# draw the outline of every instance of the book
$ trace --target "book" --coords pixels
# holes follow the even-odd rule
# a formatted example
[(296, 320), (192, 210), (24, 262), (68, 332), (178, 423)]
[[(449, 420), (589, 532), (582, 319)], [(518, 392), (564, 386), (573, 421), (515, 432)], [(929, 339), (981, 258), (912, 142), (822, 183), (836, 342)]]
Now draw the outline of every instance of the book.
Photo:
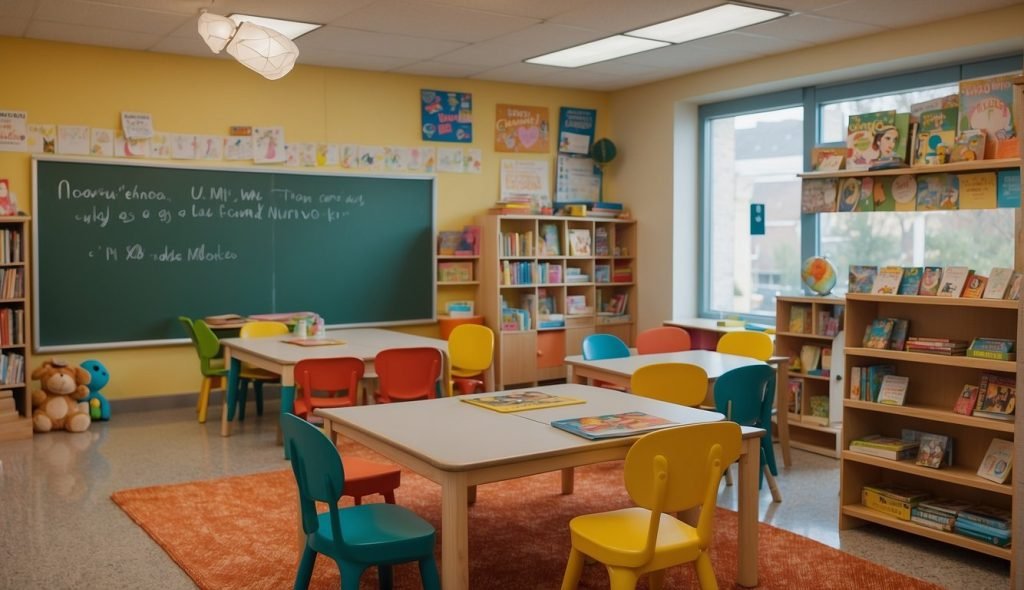
[(878, 272), (878, 266), (856, 265), (849, 265), (849, 284), (848, 293), (870, 293), (872, 288), (875, 277)]
[(950, 154), (950, 162), (959, 162), (980, 160), (984, 159), (986, 138), (986, 134), (984, 130), (972, 129), (967, 129), (961, 131), (957, 136)]
[(1015, 409), (1015, 378), (993, 373), (983, 373), (979, 387), (979, 394), (974, 411), (974, 415), (1011, 420)]
[(1012, 521), (1012, 515), (1011, 511), (986, 505), (981, 505), (969, 504), (961, 509), (957, 515), (963, 519), (996, 528), (1006, 530), (1010, 529)]
[[(847, 148), (846, 163), (846, 170), (865, 170), (885, 155), (881, 143), (886, 133), (893, 134), (896, 130), (896, 114), (894, 110), (849, 115), (848, 121), (846, 143)], [(887, 148), (889, 154), (893, 155), (898, 138), (891, 136), (891, 147)]]
[(905, 376), (893, 375), (885, 375), (882, 379), (877, 401), (879, 403), (893, 405), (903, 405), (905, 400), (907, 389), (909, 382), (909, 378)]
[(880, 268), (873, 281), (871, 291), (872, 294), (896, 294), (902, 280), (904, 269), (898, 266), (886, 266)]
[(941, 284), (938, 291), (939, 297), (960, 297), (965, 285), (967, 278), (971, 271), (968, 267), (956, 266), (950, 266), (943, 269)]
[(214, 326), (240, 323), (246, 321), (243, 316), (236, 314), (222, 314), (220, 315), (207, 316), (202, 319), (209, 325)]
[(455, 255), (456, 250), (458, 247), (462, 237), (462, 232), (458, 231), (439, 231), (437, 240), (438, 242), (438, 254), (443, 256), (450, 255)]
[(1006, 296), (1013, 273), (1012, 268), (997, 267), (993, 267), (990, 272), (987, 284), (983, 293), (982, 298), (987, 299), (1002, 299)]
[(920, 501), (917, 507), (931, 513), (954, 518), (964, 510), (975, 506), (972, 502), (937, 497)]
[(917, 441), (911, 441), (874, 434), (853, 440), (850, 444), (849, 450), (860, 453), (895, 460), (910, 458), (916, 456), (919, 445)]
[(909, 327), (909, 320), (901, 318), (892, 318), (894, 323), (887, 348), (894, 350), (904, 350)]
[(582, 404), (586, 400), (549, 394), (537, 391), (525, 391), (496, 395), (472, 398), (468, 397), (460, 397), (460, 401), (499, 412), (506, 413), (577, 404)]
[(1021, 203), (1021, 178), (1019, 169), (1008, 169), (997, 171), (997, 186), (996, 191), (997, 207), (1002, 208), (1019, 208)]
[(1015, 341), (1007, 339), (987, 338), (974, 338), (966, 352), (966, 356), (976, 358), (982, 358), (996, 360), (1012, 361), (1016, 360), (1015, 347)]
[(539, 256), (560, 256), (561, 252), (559, 232), (558, 226), (554, 224), (541, 224), (540, 231)]
[(805, 344), (801, 346), (800, 358), (801, 370), (805, 373), (810, 373), (818, 369), (821, 356), (821, 346)]
[(887, 349), (895, 321), (891, 318), (876, 318), (871, 324), (866, 327), (862, 343), (866, 348)]
[(578, 315), (587, 313), (586, 297), (583, 295), (569, 295), (565, 297), (566, 311), (567, 315)]
[(837, 171), (841, 169), (845, 159), (847, 150), (845, 147), (837, 147), (817, 146), (811, 149), (811, 160), (812, 170), (817, 171)]
[(977, 475), (985, 479), (999, 483), (1005, 483), (1010, 474), (1013, 461), (1013, 441), (997, 438), (993, 438), (977, 471)]
[(984, 157), (988, 159), (996, 157), (1000, 141), (1010, 139), (1016, 136), (1012, 110), (1013, 98), (1012, 82), (1016, 75), (1000, 75), (979, 79), (959, 81), (960, 104), (959, 115), (959, 127), (961, 131), (974, 129), (984, 131), (987, 135)]
[(790, 307), (790, 315), (788, 325), (789, 332), (798, 333), (809, 333), (811, 326), (810, 318), (811, 310), (810, 306), (798, 305), (794, 305)]
[(914, 161), (916, 165), (934, 165), (946, 163), (955, 141), (957, 133), (957, 121), (958, 109), (954, 107), (949, 107), (921, 112), (917, 135), (917, 152)]
[(885, 484), (862, 486), (862, 504), (867, 507), (907, 521), (911, 520), (911, 513), (912, 509), (931, 496), (928, 492), (916, 490)]
[(803, 378), (790, 378), (788, 381), (788, 411), (792, 414), (802, 414)]
[(609, 243), (609, 235), (608, 228), (601, 226), (595, 227), (594, 238), (594, 256), (607, 256), (611, 254), (611, 249)]
[(677, 425), (676, 423), (661, 417), (651, 415), (638, 411), (551, 421), (552, 426), (591, 440), (634, 435)]
[(981, 527), (972, 527), (969, 521), (965, 521), (958, 518), (954, 525), (954, 532), (963, 536), (989, 543), (993, 545), (1004, 547), (1009, 546), (1011, 542), (1011, 535), (1005, 534), (994, 534), (981, 530), (977, 530)]
[(923, 271), (920, 289), (918, 294), (925, 296), (937, 296), (940, 285), (943, 271), (941, 267), (930, 266), (926, 266)]
[(919, 448), (915, 464), (937, 469), (941, 467), (949, 440), (949, 436), (930, 433), (923, 433), (919, 442)]
[(938, 173), (940, 174), (918, 174), (917, 180), (916, 211), (955, 210), (959, 208), (959, 177), (954, 174)]
[(1021, 293), (1022, 279), (1024, 278), (1024, 274), (1015, 271), (1012, 276), (1010, 282), (1005, 298), (1008, 300), (1019, 300)]
[(591, 237), (590, 230), (586, 229), (569, 229), (569, 256), (591, 256)]
[(979, 393), (979, 387), (975, 385), (965, 384), (955, 403), (953, 410), (956, 413), (964, 415), (972, 415), (976, 404)]
[(966, 279), (964, 288), (961, 296), (964, 298), (981, 298), (988, 281), (987, 277), (971, 272)]
[(852, 212), (857, 210), (857, 206), (860, 202), (861, 188), (861, 178), (844, 178), (840, 180), (837, 189), (837, 206), (836, 210), (840, 212)]
[(923, 275), (923, 267), (904, 267), (902, 277), (899, 286), (897, 290), (897, 294), (904, 295), (916, 295), (919, 293), (921, 282)]
[(801, 186), (801, 213), (809, 213), (832, 212), (836, 211), (838, 180), (834, 178), (826, 178), (824, 179), (803, 179)]
[(877, 402), (881, 387), (882, 381), (886, 375), (891, 375), (896, 373), (896, 369), (894, 365), (890, 364), (882, 364), (880, 365), (868, 365), (862, 373), (862, 383), (861, 388), (865, 400)]
[(865, 368), (858, 366), (852, 366), (850, 373), (850, 382), (849, 395), (850, 399), (854, 399), (859, 400), (863, 399), (862, 388), (862, 372)]
[(329, 338), (317, 338), (292, 338), (283, 340), (283, 342), (296, 345), (307, 347), (338, 345), (346, 344), (344, 340)]
[(480, 243), (481, 227), (477, 225), (465, 225), (460, 235), (460, 239), (455, 251), (455, 255), (462, 256), (470, 256), (479, 255), (480, 251)]

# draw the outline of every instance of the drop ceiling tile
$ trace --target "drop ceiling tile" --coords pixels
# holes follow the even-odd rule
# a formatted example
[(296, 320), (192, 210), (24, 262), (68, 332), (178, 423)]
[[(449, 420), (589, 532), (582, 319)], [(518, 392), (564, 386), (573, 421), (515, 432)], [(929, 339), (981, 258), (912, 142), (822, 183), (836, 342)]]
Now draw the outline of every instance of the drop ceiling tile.
[(825, 17), (870, 24), (886, 28), (898, 28), (928, 22), (936, 21), (997, 8), (1003, 5), (1002, 0), (972, 0), (968, 2), (937, 2), (933, 0), (902, 0), (895, 2), (888, 0), (858, 0), (821, 9), (815, 11), (815, 15)]
[(218, 0), (214, 2), (207, 0), (206, 4), (210, 11), (218, 14), (241, 13), (276, 18), (281, 18), (323, 24), (329, 24), (348, 13), (370, 4), (376, 0), (293, 0), (289, 1), (275, 0)]
[(612, 60), (601, 62), (575, 69), (607, 76), (625, 76), (650, 75), (663, 74), (664, 69), (632, 63), (627, 63), (622, 60)]
[(696, 67), (701, 70), (749, 59), (751, 55), (730, 52), (687, 44), (682, 44), (660, 48), (655, 50), (624, 57), (616, 60), (627, 65), (635, 64), (651, 68), (659, 68), (669, 72), (674, 72), (683, 67)]
[(627, 2), (620, 0), (593, 0), (584, 6), (550, 19), (549, 22), (614, 33), (627, 31), (697, 12), (722, 3), (722, 0), (689, 0), (685, 2), (658, 0), (631, 0)]
[(745, 28), (744, 32), (760, 35), (793, 39), (813, 43), (828, 43), (844, 39), (876, 33), (885, 29), (877, 26), (808, 15), (799, 14)]
[(415, 63), (416, 59), (368, 55), (334, 51), (316, 48), (300, 51), (298, 63), (311, 65), (381, 71), (388, 71)]
[(25, 37), (44, 40), (108, 47), (142, 50), (148, 49), (154, 45), (160, 40), (159, 36), (133, 32), (98, 28), (33, 20), (25, 33)]
[(801, 41), (794, 39), (751, 34), (743, 31), (738, 31), (721, 34), (693, 41), (691, 45), (712, 49), (719, 49), (732, 52), (749, 54), (753, 56), (780, 53), (809, 46), (809, 42)]
[(560, 73), (564, 69), (523, 63), (515, 63), (490, 69), (470, 77), (474, 79), (488, 80), (504, 82), (523, 83), (527, 84), (541, 81), (551, 76)]
[(180, 27), (186, 16), (160, 11), (146, 10), (73, 0), (40, 0), (37, 10), (33, 17), (35, 21), (59, 23), (83, 27), (95, 27), (103, 29), (139, 33), (161, 37)]
[(821, 9), (841, 4), (855, 3), (859, 0), (769, 0), (765, 2), (758, 2), (759, 5), (785, 9), (793, 12), (808, 13), (814, 12)]
[(495, 67), (594, 40), (605, 36), (601, 32), (559, 25), (545, 24), (538, 24), (519, 31), (481, 42), (442, 55), (436, 60), (447, 62)]
[(590, 0), (517, 0), (513, 1), (505, 0), (431, 0), (435, 3), (474, 10), (546, 20), (561, 14), (582, 8), (592, 3)]
[(379, 0), (374, 3), (354, 11), (331, 23), (335, 26), (387, 33), (465, 42), (478, 42), (523, 29), (540, 22), (539, 20), (513, 16), (506, 16), (419, 1), (397, 0)]
[(349, 52), (390, 57), (429, 59), (442, 54), (465, 47), (465, 43), (450, 41), (398, 35), (332, 27), (324, 27), (301, 37), (296, 42), (300, 49), (310, 48), (323, 49), (339, 52)]
[(395, 72), (417, 75), (456, 78), (466, 78), (482, 72), (489, 68), (485, 66), (466, 64), (458, 64), (435, 61), (423, 61), (396, 69)]

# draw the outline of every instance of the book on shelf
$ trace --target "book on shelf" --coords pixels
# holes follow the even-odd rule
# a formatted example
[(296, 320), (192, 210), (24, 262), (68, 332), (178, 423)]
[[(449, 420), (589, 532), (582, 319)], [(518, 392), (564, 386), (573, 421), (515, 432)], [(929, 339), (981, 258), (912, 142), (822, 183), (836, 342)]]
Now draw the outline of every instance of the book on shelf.
[(953, 355), (957, 356), (965, 354), (968, 342), (961, 340), (957, 340), (942, 338), (918, 337), (908, 337), (904, 347), (905, 351), (932, 354)]
[(902, 318), (891, 318), (893, 321), (893, 326), (887, 348), (893, 350), (903, 350), (905, 345), (909, 328), (909, 320)]
[(875, 434), (871, 434), (851, 441), (849, 448), (850, 451), (882, 458), (897, 460), (911, 458), (916, 456), (919, 445), (917, 441), (911, 441)]
[(849, 265), (849, 284), (848, 293), (870, 293), (876, 276), (878, 272), (878, 266), (862, 265)]
[(525, 391), (494, 395), (479, 397), (460, 397), (460, 401), (499, 412), (506, 413), (578, 404), (582, 404), (586, 400), (555, 395), (537, 391)]
[(438, 254), (442, 256), (454, 256), (462, 238), (462, 231), (439, 231), (437, 241)]
[(909, 383), (909, 377), (892, 374), (883, 376), (879, 390), (877, 401), (879, 403), (891, 405), (904, 405), (907, 390)]
[(561, 242), (559, 232), (559, 227), (555, 224), (541, 224), (540, 231), (539, 256), (561, 256)]
[[(846, 170), (864, 170), (887, 155), (880, 150), (880, 141), (879, 137), (889, 130), (896, 131), (896, 114), (895, 110), (855, 114), (849, 116), (848, 121), (846, 143), (847, 148), (846, 165)], [(894, 151), (896, 143), (894, 140), (890, 149)]]
[(862, 504), (866, 507), (886, 513), (899, 519), (909, 521), (912, 509), (932, 496), (929, 492), (888, 484), (875, 484), (862, 486)]
[(985, 78), (959, 81), (959, 121), (958, 126), (961, 131), (971, 129), (984, 131), (986, 135), (984, 154), (985, 159), (1000, 157), (1014, 157), (1018, 152), (1014, 151), (1009, 155), (1002, 155), (1000, 143), (1016, 136), (1012, 110), (1013, 100), (1013, 81), (1016, 75), (998, 75)]
[(569, 229), (569, 256), (591, 256), (591, 235), (589, 229)]
[(836, 212), (836, 206), (838, 179), (834, 178), (818, 178), (816, 179), (804, 179), (801, 184), (801, 213), (807, 214), (811, 213)]
[(876, 318), (866, 328), (862, 343), (864, 347), (879, 349), (887, 349), (895, 323), (893, 318)]
[(1010, 339), (988, 338), (980, 337), (972, 340), (967, 350), (966, 355), (970, 357), (996, 360), (1015, 361), (1015, 340)]
[(608, 229), (602, 225), (595, 228), (594, 237), (594, 256), (609, 256), (611, 253), (609, 242), (609, 238)]
[(816, 146), (811, 149), (811, 165), (813, 171), (837, 171), (841, 169), (845, 159), (847, 151), (845, 147)]
[(862, 178), (840, 178), (837, 190), (837, 211), (842, 212), (851, 212), (858, 211), (858, 207), (861, 203), (862, 183)]
[(821, 346), (806, 344), (801, 346), (800, 357), (800, 364), (802, 372), (807, 374), (818, 369), (821, 357)]
[(968, 267), (958, 266), (950, 266), (943, 269), (941, 284), (938, 291), (938, 296), (943, 297), (960, 297), (968, 277), (971, 271)]
[(988, 277), (983, 276), (973, 272), (970, 272), (966, 280), (964, 288), (961, 296), (964, 298), (981, 298), (988, 281)]
[(596, 283), (611, 283), (611, 266), (606, 264), (594, 264), (594, 275)]
[(551, 422), (552, 426), (591, 440), (635, 435), (677, 425), (677, 423), (667, 419), (638, 411), (633, 411), (621, 413), (557, 420)]
[(1006, 547), (1011, 544), (1012, 536), (1011, 531), (988, 526), (965, 519), (960, 514), (957, 518), (954, 524), (954, 532), (958, 534), (994, 545), (1002, 547)]
[(803, 379), (799, 378), (788, 378), (788, 411), (792, 414), (802, 414), (802, 409)]
[(445, 307), (447, 315), (452, 318), (463, 318), (472, 317), (474, 314), (474, 309), (475, 305), (474, 301), (468, 300), (454, 300), (446, 302)]
[(990, 272), (988, 282), (982, 295), (983, 299), (1002, 299), (1006, 296), (1009, 285), (1013, 275), (1013, 271), (1011, 268), (997, 267), (993, 267)]
[(916, 459), (915, 464), (937, 469), (941, 467), (946, 454), (946, 450), (950, 440), (950, 436), (932, 433), (923, 433), (919, 441), (919, 447)]
[(882, 381), (886, 375), (891, 375), (896, 373), (895, 365), (889, 364), (880, 364), (861, 367), (855, 367), (858, 371), (858, 378), (856, 386), (851, 382), (851, 392), (856, 388), (860, 395), (858, 399), (868, 401), (877, 402), (881, 387)]
[(820, 375), (826, 377), (830, 376), (831, 371), (832, 353), (832, 349), (829, 347), (822, 347), (821, 354)]
[(979, 504), (968, 504), (961, 509), (957, 514), (961, 519), (1004, 530), (1010, 530), (1012, 522), (1012, 514), (1010, 510), (1003, 509), (987, 505)]
[(801, 421), (826, 426), (830, 423), (829, 408), (829, 396), (810, 396), (808, 399), (810, 412), (802, 417)]
[(943, 270), (942, 267), (930, 266), (926, 266), (923, 270), (919, 294), (925, 296), (937, 296), (941, 283)]
[(469, 261), (440, 261), (437, 265), (438, 282), (468, 282), (473, 281), (473, 263)]
[(977, 403), (979, 392), (979, 386), (965, 383), (960, 394), (957, 399), (953, 408), (954, 413), (971, 416)]
[(923, 267), (903, 267), (903, 274), (896, 294), (903, 295), (918, 295), (923, 273)]
[(904, 268), (897, 266), (886, 266), (879, 269), (872, 284), (871, 294), (887, 294), (892, 295), (897, 294), (903, 275)]
[[(928, 435), (933, 434), (923, 431), (906, 428), (901, 428), (900, 439), (907, 441), (914, 441), (920, 443)], [(953, 466), (954, 439), (950, 437), (946, 438), (943, 456), (943, 463), (948, 466)]]
[(1015, 271), (1012, 276), (1010, 282), (1005, 298), (1008, 300), (1020, 300), (1021, 288), (1024, 283), (1024, 274)]
[(1012, 421), (1015, 409), (1015, 378), (993, 373), (983, 373), (979, 387), (979, 393), (973, 415), (1008, 421)]
[(946, 163), (949, 153), (956, 139), (958, 109), (955, 106), (925, 111), (921, 113), (916, 139), (917, 143), (917, 150), (914, 161), (915, 165), (933, 165)]
[(565, 297), (566, 313), (568, 315), (580, 315), (590, 313), (591, 310), (586, 306), (586, 297), (583, 295), (568, 295)]
[(997, 483), (1005, 483), (1010, 474), (1013, 462), (1013, 441), (997, 438), (993, 438), (977, 471), (978, 476)]

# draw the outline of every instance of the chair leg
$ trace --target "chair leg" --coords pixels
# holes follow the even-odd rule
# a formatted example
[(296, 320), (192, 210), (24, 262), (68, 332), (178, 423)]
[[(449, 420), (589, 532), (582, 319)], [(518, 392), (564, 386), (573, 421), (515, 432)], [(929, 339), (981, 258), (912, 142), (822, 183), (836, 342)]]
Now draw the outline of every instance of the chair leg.
[(662, 589), (665, 576), (665, 569), (650, 572), (648, 575), (648, 586), (650, 590), (660, 590)]
[(574, 547), (572, 546), (562, 581), (561, 590), (575, 590), (578, 586), (581, 577), (584, 564), (584, 555)]
[(700, 554), (695, 562), (695, 566), (697, 573), (699, 583), (702, 590), (718, 590), (717, 581), (708, 552), (705, 551)]
[(254, 381), (253, 386), (256, 396), (257, 416), (263, 416), (263, 381)]
[(383, 493), (386, 503), (391, 504), (396, 504), (394, 490), (388, 490)]
[(441, 590), (440, 580), (435, 559), (431, 556), (420, 559), (418, 563), (421, 580), (424, 590)]
[(236, 412), (238, 421), (244, 421), (245, 415), (245, 408), (247, 400), (247, 394), (249, 387), (249, 379), (240, 379), (237, 391), (235, 396), (236, 402)]
[(304, 548), (301, 558), (294, 585), (294, 590), (306, 590), (310, 583), (317, 555), (316, 551), (308, 546)]
[(336, 561), (340, 571), (341, 583), (340, 588), (343, 590), (358, 590), (360, 587), (360, 580), (366, 566), (365, 565), (349, 561), (342, 561)]
[(733, 480), (730, 468), (732, 466), (727, 466), (724, 472), (724, 477), (726, 482), (726, 486), (733, 486)]
[(764, 465), (762, 469), (764, 477), (768, 482), (769, 487), (774, 503), (781, 503), (782, 499), (776, 480), (769, 469), (768, 465)]
[(392, 590), (393, 586), (393, 571), (391, 565), (378, 565), (378, 585), (380, 590)]
[(468, 487), (467, 492), (467, 502), (469, 506), (475, 504), (477, 497), (477, 486), (473, 485)]
[(777, 476), (778, 472), (773, 443), (769, 435), (761, 438), (761, 446), (765, 456), (766, 462), (771, 472), (771, 474)]
[(638, 577), (635, 570), (629, 568), (611, 567), (607, 567), (610, 583), (610, 590), (635, 590), (638, 581)]
[(205, 424), (207, 417), (207, 411), (209, 399), (213, 378), (205, 375), (202, 382), (197, 403), (198, 423)]

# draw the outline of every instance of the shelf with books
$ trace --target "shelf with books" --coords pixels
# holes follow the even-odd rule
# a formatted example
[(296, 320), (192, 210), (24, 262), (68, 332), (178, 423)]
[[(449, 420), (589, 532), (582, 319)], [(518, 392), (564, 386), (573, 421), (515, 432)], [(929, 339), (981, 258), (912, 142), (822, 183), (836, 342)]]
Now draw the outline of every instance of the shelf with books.
[(846, 170), (806, 172), (798, 174), (798, 177), (806, 179), (819, 178), (838, 178), (861, 177), (911, 175), (945, 173), (970, 172), (984, 170), (998, 170), (1019, 168), (1021, 164), (1021, 158), (1004, 158), (967, 161), (925, 166), (918, 166), (877, 170)]
[(438, 232), (437, 241), (436, 270), (436, 294), (439, 314), (443, 319), (446, 315), (449, 302), (468, 301), (476, 302), (478, 297), (480, 262), (479, 250), (480, 238), (480, 227), (467, 225), (461, 230), (443, 230)]
[[(961, 348), (958, 355), (938, 354), (864, 346), (865, 334), (886, 317), (907, 321), (906, 341), (941, 342), (969, 342), (977, 337), (1011, 339), (1015, 337), (1019, 302), (1014, 301), (895, 295), (847, 294), (846, 357), (841, 467), (840, 529), (856, 528), (869, 521), (1011, 560), (1011, 551), (958, 534), (937, 530), (895, 518), (862, 505), (863, 486), (894, 485), (927, 490), (938, 496), (1010, 510), (1014, 504), (1013, 484), (996, 482), (980, 476), (993, 439), (1013, 441), (1016, 425), (1010, 420), (971, 415), (983, 399), (994, 400), (990, 383), (997, 383), (1013, 396), (1017, 363), (965, 357)], [(910, 441), (927, 434), (950, 441), (950, 456), (936, 467), (918, 463), (918, 456), (897, 461), (849, 451), (851, 443), (874, 434)], [(879, 375), (890, 374), (905, 378), (906, 386), (902, 405), (871, 402), (873, 384)], [(864, 380), (859, 375), (874, 375)]]
[[(637, 284), (632, 274), (635, 267), (635, 222), (631, 220), (579, 218), (561, 216), (487, 215), (477, 219), (482, 229), (480, 271), (480, 309), (486, 322), (496, 333), (495, 382), (498, 389), (514, 384), (528, 384), (565, 377), (564, 356), (580, 354), (583, 338), (595, 332), (612, 332), (631, 345), (635, 334), (635, 304)], [(502, 329), (503, 303), (530, 315), (530, 329)], [(620, 293), (624, 301), (622, 312), (613, 322), (598, 314), (598, 298)], [(624, 250), (631, 255), (626, 261), (632, 281), (628, 283), (612, 282), (617, 257)]]
[(26, 372), (31, 365), (30, 292), (31, 281), (30, 277), (31, 267), (28, 260), (29, 244), (29, 217), (0, 217), (0, 270), (10, 271), (11, 282), (7, 284), (8, 294), (14, 296), (0, 300), (0, 369), (0, 441), (28, 438), (33, 434), (31, 417), (32, 411), (30, 386), (26, 381)]

